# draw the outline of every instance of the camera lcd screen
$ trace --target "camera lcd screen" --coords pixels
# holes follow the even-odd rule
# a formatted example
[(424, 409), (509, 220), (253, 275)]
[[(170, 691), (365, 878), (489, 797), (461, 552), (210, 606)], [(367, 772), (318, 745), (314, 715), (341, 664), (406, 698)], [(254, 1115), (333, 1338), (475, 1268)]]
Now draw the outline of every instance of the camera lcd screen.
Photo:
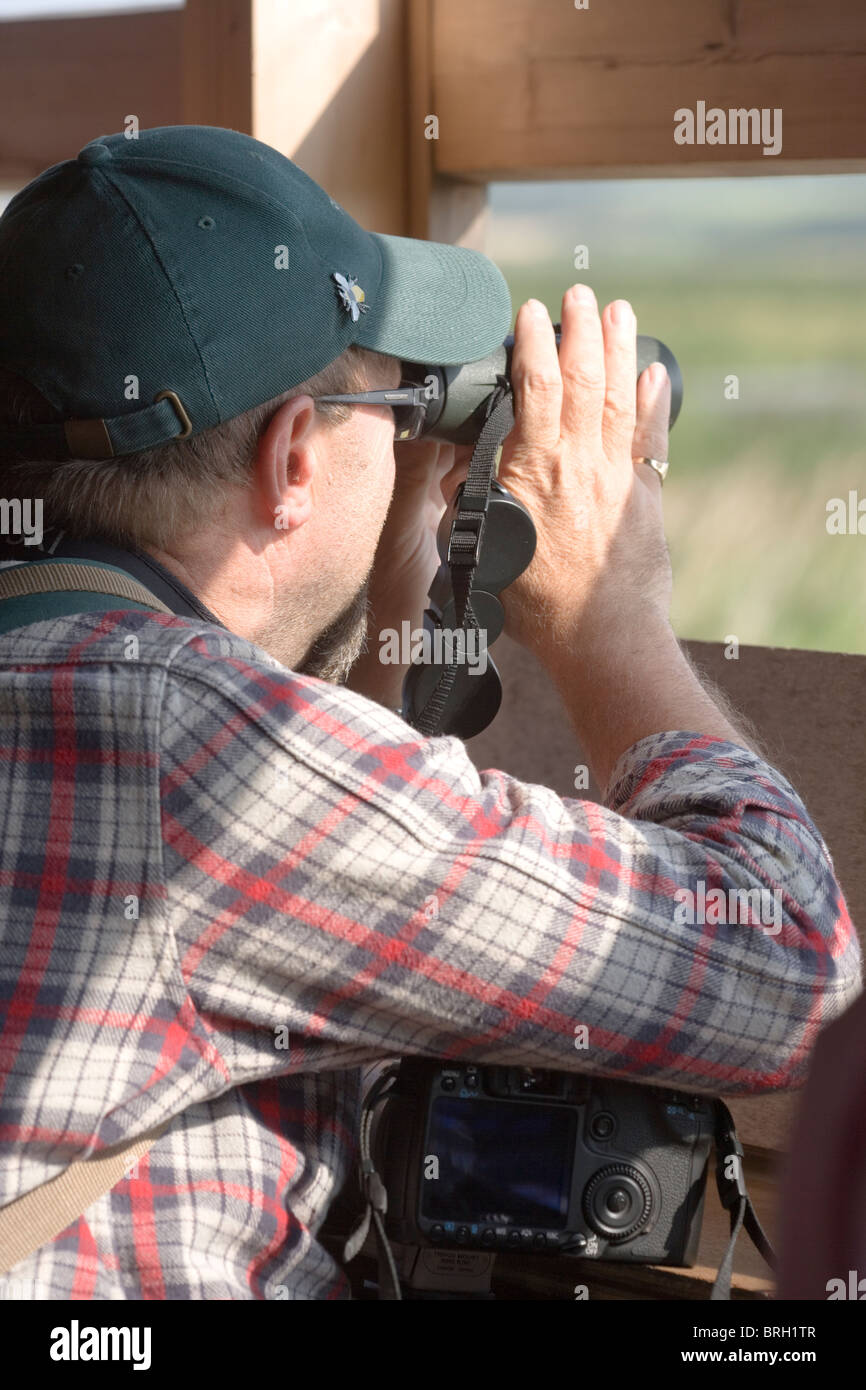
[(422, 1179), (421, 1214), (431, 1220), (498, 1225), (521, 1225), (563, 1229), (567, 1217), (576, 1118), (574, 1112), (562, 1107), (440, 1097), (434, 1099), (426, 1153), (438, 1158), (438, 1178)]

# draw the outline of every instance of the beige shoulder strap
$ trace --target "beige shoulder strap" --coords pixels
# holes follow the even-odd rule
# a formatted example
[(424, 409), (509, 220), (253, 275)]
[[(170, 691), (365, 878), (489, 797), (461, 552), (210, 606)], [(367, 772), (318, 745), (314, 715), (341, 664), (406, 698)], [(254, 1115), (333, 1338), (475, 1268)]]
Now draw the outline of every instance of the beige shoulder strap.
[[(72, 1164), (63, 1172), (0, 1209), (0, 1276), (58, 1235), (100, 1197), (111, 1190), (135, 1162), (145, 1154), (168, 1126), (170, 1121), (157, 1126), (138, 1138), (95, 1157)], [(145, 587), (131, 577), (101, 568), (58, 560), (37, 565), (24, 564), (0, 570), (0, 600), (24, 595), (70, 590), (102, 593), (143, 604), (156, 610), (168, 613), (173, 612)]]
[(100, 1197), (111, 1190), (135, 1162), (145, 1154), (168, 1127), (170, 1120), (152, 1129), (136, 1139), (97, 1156), (71, 1164), (66, 1170), (0, 1209), (0, 1276), (54, 1238), (81, 1215)]
[(0, 600), (32, 594), (72, 590), (103, 593), (145, 605), (156, 610), (171, 614), (171, 610), (148, 589), (130, 576), (100, 567), (61, 560), (33, 564), (26, 562), (0, 570)]
[[(138, 1158), (142, 1158), (171, 1122), (165, 1122), (125, 1145), (79, 1162), (0, 1209), (0, 1276), (65, 1230), (100, 1197), (109, 1192)], [(54, 594), (65, 589), (108, 595), (149, 606), (161, 613), (171, 613), (171, 609), (131, 576), (87, 564), (73, 564), (64, 559), (40, 564), (19, 564), (0, 571), (0, 599), (18, 598), (25, 594)]]

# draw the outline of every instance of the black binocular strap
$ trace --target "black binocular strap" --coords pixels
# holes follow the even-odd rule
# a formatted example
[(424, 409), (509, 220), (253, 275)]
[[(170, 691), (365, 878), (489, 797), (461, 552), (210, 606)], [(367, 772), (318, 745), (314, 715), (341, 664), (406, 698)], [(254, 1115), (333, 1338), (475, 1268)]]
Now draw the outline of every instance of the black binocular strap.
[[(506, 376), (498, 375), (496, 388), (489, 398), (489, 410), (475, 446), (450, 533), (447, 561), (449, 567), (457, 622), (463, 631), (477, 627), (477, 620), (471, 605), (471, 593), (474, 576), (479, 562), (492, 481), (502, 443), (514, 425), (513, 401), (511, 386)], [(422, 735), (430, 737), (438, 733), (458, 669), (458, 661), (452, 660), (444, 669), (430, 698), (418, 717), (415, 726)]]

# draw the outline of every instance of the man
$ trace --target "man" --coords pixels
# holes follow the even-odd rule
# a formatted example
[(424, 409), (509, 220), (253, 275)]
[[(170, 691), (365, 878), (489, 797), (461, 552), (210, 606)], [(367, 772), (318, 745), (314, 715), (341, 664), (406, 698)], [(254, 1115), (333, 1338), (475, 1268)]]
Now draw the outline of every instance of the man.
[[(40, 499), (68, 554), (90, 537), (97, 564), (135, 548), (171, 613), (72, 591), (49, 619), (27, 598), (7, 598), (0, 647), (4, 830), (2, 846), (3, 1113), (0, 1205), (10, 1202), (80, 1159), (171, 1122), (134, 1171), (7, 1275), (53, 1298), (346, 1298), (348, 1281), (315, 1237), (354, 1151), (360, 1064), (385, 1056), (445, 1056), (602, 1072), (710, 1093), (743, 1094), (800, 1083), (814, 1035), (859, 989), (859, 952), (825, 846), (795, 791), (758, 754), (693, 673), (669, 626), (670, 581), (657, 470), (633, 459), (666, 459), (669, 388), (664, 372), (645, 371), (635, 394), (635, 315), (623, 300), (599, 314), (592, 293), (577, 285), (564, 296), (559, 357), (546, 310), (531, 300), (518, 313), (513, 370), (517, 414), (499, 476), (531, 511), (540, 537), (533, 565), (505, 594), (509, 632), (540, 658), (559, 690), (606, 797), (602, 807), (475, 768), (457, 738), (422, 739), (396, 714), (403, 671), (377, 662), (378, 632), (419, 618), (436, 563), (431, 534), (466, 458), (421, 442), (394, 447), (395, 416), (384, 404), (317, 404), (316, 397), (398, 385), (401, 359), (442, 364), (482, 358), (508, 331), (511, 304), (500, 272), (479, 253), (367, 233), (286, 158), (238, 133), (188, 126), (101, 138), (24, 189), (0, 222), (3, 495)], [(676, 895), (699, 887), (779, 892), (781, 923), (683, 921)], [(588, 1026), (588, 1050), (574, 1049), (576, 1026)]]

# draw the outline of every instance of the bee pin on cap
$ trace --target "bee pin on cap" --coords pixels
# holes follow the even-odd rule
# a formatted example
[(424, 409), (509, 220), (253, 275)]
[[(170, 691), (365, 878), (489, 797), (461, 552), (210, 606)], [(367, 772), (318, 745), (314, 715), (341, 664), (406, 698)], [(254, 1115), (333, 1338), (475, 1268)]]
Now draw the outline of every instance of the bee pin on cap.
[(338, 272), (333, 272), (332, 277), (336, 283), (338, 296), (342, 307), (351, 314), (352, 322), (358, 322), (361, 312), (366, 312), (368, 307), (365, 302), (365, 293), (358, 284), (355, 276), (345, 276)]

